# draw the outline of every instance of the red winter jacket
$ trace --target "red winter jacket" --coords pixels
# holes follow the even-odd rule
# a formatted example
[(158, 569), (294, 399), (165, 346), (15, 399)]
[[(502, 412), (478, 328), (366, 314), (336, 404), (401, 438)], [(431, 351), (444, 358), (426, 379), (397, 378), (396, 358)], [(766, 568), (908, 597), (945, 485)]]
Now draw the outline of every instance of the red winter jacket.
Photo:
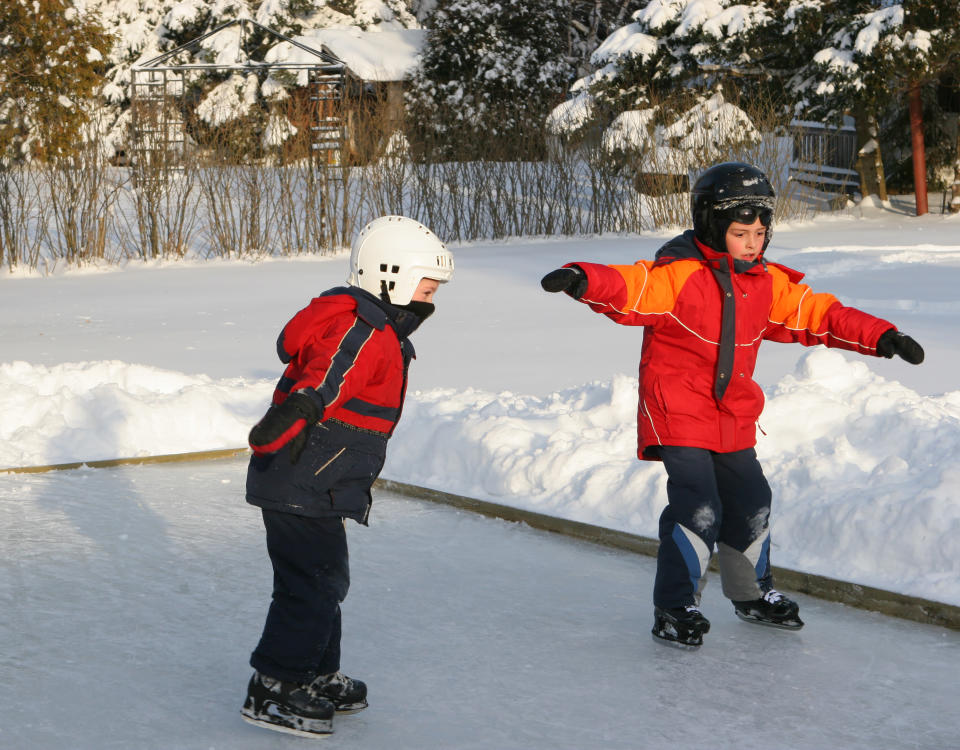
[(895, 326), (888, 322), (839, 303), (833, 295), (813, 293), (807, 285), (798, 283), (804, 275), (781, 265), (759, 261), (741, 270), (729, 254), (716, 252), (695, 240), (691, 230), (661, 247), (654, 262), (640, 261), (631, 266), (609, 266), (587, 263), (573, 263), (587, 274), (588, 287), (580, 300), (619, 324), (645, 326), (639, 374), (638, 456), (656, 460), (652, 446), (665, 445), (698, 447), (719, 452), (733, 452), (756, 445), (755, 427), (764, 404), (764, 394), (753, 378), (758, 349), (763, 339), (840, 348), (875, 355), (878, 337)]
[(261, 508), (312, 517), (349, 517), (366, 524), (372, 501), (370, 489), (384, 464), (387, 442), (399, 419), (405, 394), (407, 369), (414, 352), (408, 337), (420, 322), (413, 313), (389, 305), (357, 287), (340, 287), (318, 296), (285, 325), (277, 343), (279, 357), (287, 366), (275, 390), (273, 404), (281, 404), (293, 390), (304, 392), (318, 404), (321, 423), (310, 428), (304, 449), (297, 463), (289, 461), (289, 445), (274, 453), (251, 456), (246, 483), (246, 501)]
[(289, 321), (281, 333), (277, 343), (278, 355), (287, 366), (274, 392), (273, 404), (283, 403), (289, 393), (303, 389), (316, 401), (321, 410), (321, 422), (332, 419), (389, 436), (395, 430), (405, 395), (407, 365), (414, 354), (412, 345), (401, 330), (402, 344), (394, 323), (372, 296), (354, 288), (336, 288), (315, 299)]

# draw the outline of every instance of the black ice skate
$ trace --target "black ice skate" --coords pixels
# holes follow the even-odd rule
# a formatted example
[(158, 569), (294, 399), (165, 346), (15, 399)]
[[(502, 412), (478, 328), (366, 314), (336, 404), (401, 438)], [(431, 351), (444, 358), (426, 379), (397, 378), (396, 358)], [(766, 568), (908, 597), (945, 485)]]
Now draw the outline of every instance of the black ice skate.
[(702, 636), (710, 630), (710, 624), (696, 606), (690, 605), (684, 607), (674, 608), (665, 608), (655, 607), (655, 622), (651, 632), (655, 639), (675, 647), (687, 649), (695, 649), (700, 647), (703, 641)]
[(321, 737), (333, 733), (332, 722), (335, 710), (333, 702), (310, 693), (308, 686), (277, 680), (255, 672), (250, 680), (247, 697), (241, 712), (243, 719), (249, 723), (269, 729), (305, 737)]
[(796, 630), (802, 628), (804, 624), (799, 617), (799, 605), (774, 589), (770, 589), (759, 599), (751, 601), (739, 601), (733, 602), (737, 616), (747, 622), (781, 628)]
[(323, 675), (315, 679), (309, 686), (310, 693), (333, 703), (337, 713), (352, 713), (367, 707), (367, 688), (364, 682), (350, 678), (338, 671), (327, 675)]

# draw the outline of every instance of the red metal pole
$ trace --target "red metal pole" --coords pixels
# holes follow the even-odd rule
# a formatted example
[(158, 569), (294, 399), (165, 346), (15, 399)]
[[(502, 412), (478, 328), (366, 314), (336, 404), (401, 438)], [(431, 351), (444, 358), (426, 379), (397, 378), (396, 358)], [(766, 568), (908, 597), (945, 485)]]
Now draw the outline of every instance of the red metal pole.
[(916, 203), (916, 215), (920, 216), (928, 212), (928, 202), (926, 178), (925, 149), (924, 142), (921, 94), (919, 85), (910, 88), (909, 101), (910, 123), (912, 142), (913, 169)]

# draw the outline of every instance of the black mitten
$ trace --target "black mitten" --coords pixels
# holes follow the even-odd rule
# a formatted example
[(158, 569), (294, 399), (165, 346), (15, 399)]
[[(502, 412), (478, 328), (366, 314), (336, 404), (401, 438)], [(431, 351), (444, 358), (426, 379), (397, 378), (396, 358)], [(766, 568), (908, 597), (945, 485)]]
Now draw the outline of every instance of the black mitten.
[(541, 286), (545, 291), (553, 293), (563, 291), (575, 299), (579, 299), (586, 291), (588, 284), (586, 275), (577, 265), (554, 270), (544, 276), (541, 280)]
[(291, 463), (297, 463), (305, 445), (309, 431), (320, 417), (320, 410), (312, 398), (302, 391), (291, 393), (281, 405), (271, 407), (266, 414), (250, 431), (248, 441), (254, 452), (258, 454), (274, 453), (289, 443)]
[(896, 354), (910, 364), (918, 365), (924, 361), (924, 350), (913, 338), (894, 329), (890, 329), (879, 337), (876, 347), (878, 354), (887, 358), (891, 358)]

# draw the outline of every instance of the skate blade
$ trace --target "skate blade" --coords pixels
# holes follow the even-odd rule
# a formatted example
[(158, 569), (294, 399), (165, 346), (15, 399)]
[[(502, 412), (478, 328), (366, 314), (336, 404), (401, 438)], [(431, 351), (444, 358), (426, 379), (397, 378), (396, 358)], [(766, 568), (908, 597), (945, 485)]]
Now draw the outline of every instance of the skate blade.
[(753, 617), (735, 610), (735, 614), (743, 621), (752, 624), (760, 625), (779, 629), (792, 630), (798, 630), (805, 626), (803, 622), (798, 620), (794, 621), (776, 622)]
[(333, 733), (332, 722), (324, 722), (317, 720), (313, 723), (318, 724), (320, 731), (311, 731), (300, 729), (272, 721), (268, 718), (259, 718), (241, 711), (241, 718), (246, 722), (252, 725), (271, 730), (301, 737), (318, 739), (328, 737)]
[(690, 651), (698, 651), (702, 644), (693, 644), (657, 635), (652, 632), (651, 636), (655, 642), (663, 645), (681, 650)]
[(351, 714), (356, 713), (368, 707), (368, 702), (366, 701), (357, 702), (348, 704), (344, 704), (340, 706), (335, 706), (335, 710), (337, 714)]

